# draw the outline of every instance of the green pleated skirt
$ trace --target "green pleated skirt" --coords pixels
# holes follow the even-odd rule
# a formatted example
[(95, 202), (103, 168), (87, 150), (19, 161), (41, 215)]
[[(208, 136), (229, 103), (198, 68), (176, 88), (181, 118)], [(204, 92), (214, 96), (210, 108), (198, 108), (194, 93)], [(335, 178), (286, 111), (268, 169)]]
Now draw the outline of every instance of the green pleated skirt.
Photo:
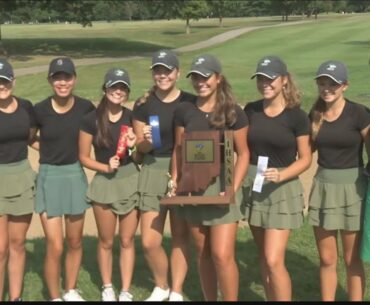
[(36, 174), (32, 169), (28, 160), (26, 159), (18, 162), (6, 164), (0, 164), (0, 215), (11, 215), (16, 216), (25, 215), (33, 213), (34, 209), (35, 185)]
[(163, 198), (167, 192), (169, 178), (168, 173), (170, 169), (170, 157), (156, 157), (150, 154), (146, 154), (143, 161), (139, 176), (138, 188), (139, 194), (139, 209), (142, 211), (160, 211), (161, 207), (160, 202), (161, 198)]
[(319, 167), (315, 175), (311, 189), (309, 198), (308, 221), (311, 225), (321, 227), (327, 230), (340, 230), (357, 231), (361, 230), (362, 226), (365, 195), (366, 197), (367, 181), (361, 168), (339, 169), (327, 169)]
[[(243, 213), (241, 209), (241, 188), (235, 194), (235, 203), (225, 204), (210, 204), (188, 205), (190, 204), (175, 206), (174, 208), (176, 215), (181, 218), (192, 224), (197, 224), (205, 226), (234, 223), (243, 219)], [(217, 178), (204, 192), (200, 192), (194, 195), (211, 196), (219, 196), (219, 193), (224, 190), (220, 177)]]
[(87, 196), (88, 200), (94, 203), (107, 204), (115, 214), (124, 215), (128, 213), (138, 206), (139, 199), (138, 186), (139, 171), (136, 165), (132, 162), (129, 164), (119, 167), (117, 171), (109, 174), (101, 173), (96, 173), (89, 186), (87, 192)]
[(38, 213), (46, 212), (48, 217), (52, 217), (66, 215), (79, 215), (84, 213), (86, 209), (90, 207), (86, 198), (86, 193), (88, 185), (86, 175), (78, 161), (77, 163), (66, 165), (57, 165), (41, 164), (39, 170), (37, 181), (36, 196), (36, 204), (35, 211)]
[(268, 229), (297, 229), (303, 225), (304, 215), (304, 192), (302, 184), (298, 178), (293, 179), (279, 183), (270, 182), (265, 180), (262, 189), (261, 194), (252, 190), (257, 168), (255, 165), (250, 165), (242, 186), (243, 194), (242, 204), (244, 208), (246, 221), (251, 225)]

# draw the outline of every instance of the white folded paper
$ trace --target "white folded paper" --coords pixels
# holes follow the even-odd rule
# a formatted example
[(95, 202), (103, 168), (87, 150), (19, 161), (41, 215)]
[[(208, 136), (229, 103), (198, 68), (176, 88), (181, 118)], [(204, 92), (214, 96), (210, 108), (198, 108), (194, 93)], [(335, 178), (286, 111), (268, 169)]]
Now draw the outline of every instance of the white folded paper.
[(256, 176), (254, 181), (253, 188), (252, 190), (260, 193), (262, 189), (263, 183), (265, 178), (263, 175), (264, 171), (267, 169), (268, 165), (268, 157), (264, 156), (259, 156), (258, 159)]

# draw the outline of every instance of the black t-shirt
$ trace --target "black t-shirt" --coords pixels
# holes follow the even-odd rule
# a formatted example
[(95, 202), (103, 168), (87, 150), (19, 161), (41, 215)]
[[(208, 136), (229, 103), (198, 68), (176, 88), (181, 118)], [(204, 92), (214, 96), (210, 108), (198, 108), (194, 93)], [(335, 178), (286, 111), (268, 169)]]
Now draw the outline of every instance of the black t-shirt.
[(154, 115), (159, 115), (159, 122), (161, 141), (161, 147), (157, 149), (154, 148), (151, 153), (156, 156), (171, 156), (174, 144), (174, 129), (173, 116), (176, 109), (182, 102), (189, 101), (196, 101), (196, 96), (190, 93), (181, 90), (180, 96), (174, 101), (169, 103), (162, 102), (155, 94), (151, 94), (148, 99), (145, 103), (138, 106), (136, 101), (133, 112), (134, 119), (149, 124), (149, 116)]
[(262, 99), (248, 104), (243, 108), (249, 119), (248, 140), (248, 144), (251, 154), (251, 164), (257, 165), (258, 160), (258, 156), (268, 156), (268, 167), (287, 167), (295, 161), (297, 156), (297, 137), (310, 134), (310, 127), (308, 115), (299, 107), (291, 108), (286, 108), (278, 115), (274, 117), (267, 116), (264, 112)]
[(80, 124), (83, 116), (95, 109), (95, 107), (92, 102), (77, 96), (74, 96), (75, 99), (74, 104), (68, 112), (60, 114), (55, 111), (52, 106), (51, 97), (48, 98), (36, 104), (34, 108), (35, 109), (37, 126), (40, 130), (40, 164), (63, 165), (72, 164), (78, 161), (78, 140)]
[(30, 133), (30, 128), (36, 126), (35, 115), (32, 103), (29, 101), (18, 97), (14, 97), (19, 105), (13, 113), (7, 113), (0, 111), (0, 164), (5, 164), (22, 161), (28, 157), (28, 141)]
[[(216, 128), (210, 124), (209, 120), (211, 113), (204, 112), (198, 108), (195, 101), (193, 102), (185, 102), (181, 104), (175, 112), (174, 119), (176, 126), (181, 126), (185, 128), (185, 132), (200, 131), (216, 130)], [(236, 115), (236, 122), (231, 126), (226, 126), (221, 130), (237, 130), (242, 128), (248, 125), (248, 119), (243, 111), (240, 106), (236, 105), (235, 107)]]
[(335, 120), (331, 122), (324, 120), (318, 133), (315, 143), (318, 153), (318, 164), (323, 167), (329, 169), (343, 169), (363, 166), (363, 160), (362, 156), (363, 148), (363, 139), (360, 131), (367, 127), (370, 123), (370, 113), (368, 108), (364, 106), (348, 100), (347, 99), (344, 108), (340, 116)]
[[(93, 111), (88, 114), (84, 116), (80, 128), (81, 130), (93, 136), (93, 144), (95, 155), (96, 160), (102, 163), (107, 164), (109, 163), (109, 159), (116, 154), (117, 146), (120, 134), (121, 125), (126, 125), (132, 127), (132, 111), (122, 106), (123, 110), (120, 119), (116, 122), (109, 122), (109, 130), (113, 144), (109, 148), (103, 147), (99, 147), (96, 142), (97, 130), (97, 120), (96, 111)], [(126, 152), (125, 157), (121, 161), (121, 165), (131, 162), (131, 159)]]

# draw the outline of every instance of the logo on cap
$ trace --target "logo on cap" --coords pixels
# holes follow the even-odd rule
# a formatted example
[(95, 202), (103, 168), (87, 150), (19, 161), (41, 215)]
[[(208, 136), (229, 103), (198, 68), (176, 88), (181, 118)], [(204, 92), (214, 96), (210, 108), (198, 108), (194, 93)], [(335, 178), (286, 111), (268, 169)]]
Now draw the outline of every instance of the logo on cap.
[(199, 65), (203, 63), (205, 60), (203, 57), (200, 57), (200, 59), (199, 57), (195, 63), (195, 65)]
[(270, 64), (271, 62), (271, 60), (269, 59), (264, 59), (264, 61), (259, 65), (264, 66), (266, 66)]
[(59, 66), (63, 65), (63, 60), (62, 59), (58, 59), (57, 61), (57, 65), (61, 65)]
[(163, 58), (167, 56), (167, 53), (165, 52), (160, 52), (158, 56), (158, 58)]
[(333, 71), (338, 67), (334, 64), (329, 64), (327, 68), (325, 68), (329, 71)]
[(120, 70), (116, 70), (115, 74), (116, 76), (120, 76), (124, 75), (124, 71)]

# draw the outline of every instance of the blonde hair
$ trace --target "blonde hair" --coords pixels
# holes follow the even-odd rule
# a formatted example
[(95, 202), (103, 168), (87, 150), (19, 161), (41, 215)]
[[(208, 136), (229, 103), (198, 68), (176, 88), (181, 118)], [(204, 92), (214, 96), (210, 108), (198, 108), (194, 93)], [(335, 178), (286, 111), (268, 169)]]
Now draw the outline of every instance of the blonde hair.
[(287, 108), (292, 108), (301, 106), (300, 105), (300, 103), (301, 93), (292, 77), (290, 73), (288, 73), (286, 77), (287, 77), (287, 83), (283, 88), (283, 94)]

